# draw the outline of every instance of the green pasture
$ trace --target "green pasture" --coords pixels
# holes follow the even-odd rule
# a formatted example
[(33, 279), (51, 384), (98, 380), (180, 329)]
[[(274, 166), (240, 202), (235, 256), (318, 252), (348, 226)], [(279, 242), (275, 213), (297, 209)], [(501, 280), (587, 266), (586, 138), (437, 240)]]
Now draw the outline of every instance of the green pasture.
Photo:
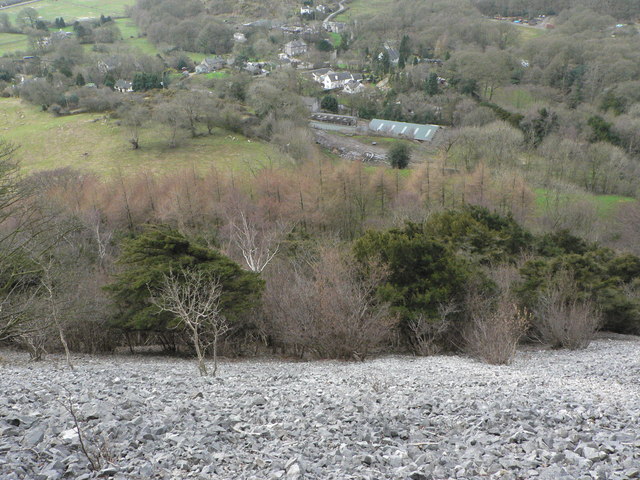
[(585, 193), (560, 193), (552, 192), (546, 189), (540, 188), (534, 190), (536, 194), (535, 201), (538, 212), (544, 211), (550, 205), (554, 205), (558, 203), (565, 203), (583, 201), (591, 203), (596, 209), (599, 216), (606, 217), (615, 211), (618, 206), (625, 203), (638, 201), (634, 198), (616, 195), (596, 195)]
[(546, 30), (525, 25), (519, 25), (515, 24), (518, 28), (518, 30), (521, 42), (525, 43), (541, 36), (545, 34)]
[(342, 44), (342, 37), (339, 33), (331, 32), (333, 33), (329, 33), (330, 40), (333, 46), (337, 48), (338, 47)]
[(84, 114), (60, 117), (55, 117), (34, 106), (12, 99), (0, 99), (0, 137), (15, 144), (19, 147), (15, 155), (25, 171), (30, 172), (68, 167), (89, 171), (108, 176), (118, 171), (130, 173), (145, 172), (159, 173), (196, 166), (200, 171), (214, 167), (229, 170), (242, 170), (264, 164), (274, 158), (283, 157), (270, 144), (248, 139), (240, 135), (223, 131), (214, 131), (214, 135), (203, 135), (192, 139), (185, 136), (176, 148), (170, 148), (167, 141), (169, 132), (159, 125), (150, 126), (140, 133), (140, 150), (132, 150), (125, 129), (101, 114)]
[(373, 15), (378, 14), (382, 10), (393, 4), (393, 0), (355, 0), (345, 5), (349, 7), (347, 11), (335, 17), (335, 21), (346, 22), (355, 17), (367, 15)]
[(132, 19), (128, 18), (122, 18), (115, 21), (115, 22), (119, 29), (124, 43), (138, 49), (142, 53), (149, 55), (156, 55), (159, 51), (156, 46), (151, 43), (146, 37), (139, 37), (139, 30)]
[(514, 108), (520, 110), (528, 108), (539, 100), (525, 87), (507, 87), (505, 88), (499, 88), (494, 91), (492, 101), (493, 102), (508, 110)]
[(97, 18), (101, 15), (116, 17), (122, 17), (126, 15), (126, 7), (134, 5), (134, 0), (43, 0), (27, 5), (18, 5), (3, 10), (3, 12), (8, 14), (11, 21), (15, 23), (19, 12), (27, 7), (34, 8), (43, 19), (52, 21), (56, 18), (61, 17), (69, 24), (77, 19), (89, 17), (90, 18)]
[[(144, 54), (153, 55), (160, 53), (160, 49), (154, 45), (145, 37), (139, 36), (139, 30), (134, 21), (130, 18), (123, 18), (115, 20), (115, 22), (121, 33), (123, 41), (126, 44), (136, 48)], [(207, 55), (203, 53), (195, 52), (185, 52), (195, 63), (200, 63)]]
[(18, 51), (27, 51), (29, 47), (28, 35), (18, 34), (0, 33), (0, 56), (10, 53)]
[(229, 76), (230, 74), (229, 70), (220, 70), (222, 71), (217, 71), (208, 73), (206, 74), (202, 74), (201, 76), (208, 79), (219, 79), (224, 78)]

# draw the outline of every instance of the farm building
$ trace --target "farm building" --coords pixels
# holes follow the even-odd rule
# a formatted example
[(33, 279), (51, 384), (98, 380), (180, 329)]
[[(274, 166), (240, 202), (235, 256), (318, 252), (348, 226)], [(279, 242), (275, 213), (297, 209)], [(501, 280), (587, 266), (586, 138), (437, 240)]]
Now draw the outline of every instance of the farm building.
[(376, 119), (372, 119), (369, 124), (369, 130), (374, 133), (381, 135), (424, 141), (432, 141), (436, 133), (440, 127), (436, 125), (429, 125), (415, 124), (395, 121)]
[(323, 113), (312, 113), (311, 118), (313, 121), (330, 123), (342, 125), (357, 126), (357, 117), (352, 116), (342, 115)]

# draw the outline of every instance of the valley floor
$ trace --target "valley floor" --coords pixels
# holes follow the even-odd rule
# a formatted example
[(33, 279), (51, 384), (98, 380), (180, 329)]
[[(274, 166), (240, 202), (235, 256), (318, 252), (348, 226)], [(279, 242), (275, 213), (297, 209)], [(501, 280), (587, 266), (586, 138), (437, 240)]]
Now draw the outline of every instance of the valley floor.
[[(0, 368), (0, 479), (112, 478), (117, 479), (445, 479), (449, 478), (560, 479), (617, 479), (640, 478), (640, 337), (621, 337), (599, 338), (586, 351), (521, 350), (512, 366), (493, 367), (459, 356), (411, 357), (385, 357), (360, 363), (323, 362), (295, 363), (276, 360), (222, 361), (218, 378), (198, 377), (194, 361), (161, 357), (74, 357), (75, 370), (67, 369), (61, 356), (50, 356), (42, 363), (29, 363), (25, 354), (3, 350), (4, 363)], [(73, 406), (85, 447), (98, 469), (91, 473), (68, 404)]]

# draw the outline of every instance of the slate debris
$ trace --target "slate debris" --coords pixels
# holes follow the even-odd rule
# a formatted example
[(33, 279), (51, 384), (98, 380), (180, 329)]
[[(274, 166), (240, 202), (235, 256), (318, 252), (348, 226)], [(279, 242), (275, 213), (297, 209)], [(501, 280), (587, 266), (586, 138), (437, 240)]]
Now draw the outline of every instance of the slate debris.
[[(421, 358), (394, 356), (370, 360), (363, 363), (323, 362), (293, 363), (269, 360), (221, 363), (220, 378), (199, 378), (192, 362), (162, 357), (77, 357), (74, 371), (59, 367), (63, 362), (29, 363), (22, 353), (0, 352), (9, 361), (0, 368), (0, 478), (8, 480), (101, 479), (259, 479), (306, 480), (387, 479), (410, 480), (497, 478), (504, 479), (640, 479), (640, 339), (634, 337), (595, 341), (587, 350), (574, 352), (544, 350), (519, 352), (513, 366), (493, 367), (464, 357), (444, 356)], [(64, 407), (69, 397), (73, 401), (84, 441), (101, 465), (91, 471), (72, 417)]]

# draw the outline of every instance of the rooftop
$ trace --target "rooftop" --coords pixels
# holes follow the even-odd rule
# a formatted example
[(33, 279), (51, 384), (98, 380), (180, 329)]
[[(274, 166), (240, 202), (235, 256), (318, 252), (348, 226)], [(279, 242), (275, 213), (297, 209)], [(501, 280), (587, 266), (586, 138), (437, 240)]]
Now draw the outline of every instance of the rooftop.
[(388, 134), (392, 136), (399, 136), (422, 141), (431, 141), (440, 127), (436, 125), (425, 125), (378, 119), (373, 119), (369, 124), (369, 129), (374, 132), (382, 134)]

